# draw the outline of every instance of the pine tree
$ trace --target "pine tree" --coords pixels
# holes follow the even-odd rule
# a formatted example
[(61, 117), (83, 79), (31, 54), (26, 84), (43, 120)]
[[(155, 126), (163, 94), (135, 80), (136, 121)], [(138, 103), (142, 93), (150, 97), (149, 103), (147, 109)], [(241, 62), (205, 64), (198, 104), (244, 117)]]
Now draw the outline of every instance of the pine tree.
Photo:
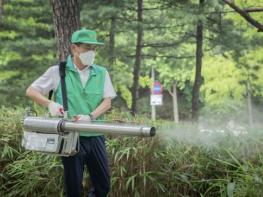
[(54, 51), (55, 47), (54, 40), (52, 39), (53, 35), (52, 18), (50, 6), (49, 2), (38, 0), (19, 0), (15, 1), (5, 1), (2, 14), (2, 23), (0, 27), (0, 38), (1, 42), (0, 61), (0, 101), (3, 105), (10, 106), (25, 105), (28, 101), (25, 97), (25, 90), (36, 77), (39, 73), (43, 73), (46, 68), (55, 62), (55, 55)]
[(78, 0), (52, 0), (51, 2), (53, 13), (53, 20), (54, 24), (55, 36), (57, 43), (59, 58), (60, 61), (65, 61), (67, 57), (70, 53), (70, 39), (73, 32), (79, 29), (80, 29), (80, 13), (78, 5)]

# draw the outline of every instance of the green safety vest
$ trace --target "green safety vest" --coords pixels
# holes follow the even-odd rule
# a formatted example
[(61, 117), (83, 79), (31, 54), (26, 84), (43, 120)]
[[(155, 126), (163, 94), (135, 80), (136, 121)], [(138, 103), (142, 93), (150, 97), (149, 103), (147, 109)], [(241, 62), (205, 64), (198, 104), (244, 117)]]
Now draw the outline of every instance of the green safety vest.
[[(74, 116), (82, 114), (83, 115), (88, 115), (93, 111), (99, 106), (103, 99), (104, 86), (106, 69), (103, 67), (93, 64), (89, 74), (89, 77), (84, 88), (82, 85), (78, 71), (76, 70), (72, 61), (72, 57), (68, 55), (67, 62), (65, 71), (66, 73), (65, 80), (66, 84), (68, 104), (68, 118), (72, 118)], [(56, 102), (62, 104), (62, 97), (61, 82), (59, 85), (55, 95), (56, 95)], [(95, 133), (80, 132), (80, 136), (90, 137), (91, 136), (99, 136), (103, 134)], [(103, 116), (96, 119), (98, 120), (102, 120)]]

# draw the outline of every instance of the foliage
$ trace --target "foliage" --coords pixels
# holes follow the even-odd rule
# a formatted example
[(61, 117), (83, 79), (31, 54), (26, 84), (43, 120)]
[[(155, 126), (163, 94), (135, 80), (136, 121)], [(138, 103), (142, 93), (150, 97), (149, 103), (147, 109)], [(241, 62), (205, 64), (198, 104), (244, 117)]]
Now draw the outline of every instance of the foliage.
[(43, 73), (47, 66), (55, 63), (55, 53), (56, 51), (54, 45), (53, 32), (52, 17), (49, 3), (37, 0), (38, 1), (28, 0), (20, 0), (16, 1), (4, 1), (4, 10), (3, 23), (1, 23), (0, 32), (1, 45), (0, 60), (0, 70), (1, 74), (0, 89), (0, 102), (6, 106), (23, 105), (29, 102), (24, 98), (26, 88), (36, 77), (39, 73)]
[[(222, 120), (246, 122), (247, 118), (241, 111), (245, 111), (245, 103), (249, 86), (252, 96), (252, 100), (261, 107), (263, 102), (262, 54), (263, 34), (258, 32), (241, 17), (220, 1), (214, 0), (205, 1), (204, 7), (200, 8), (198, 0), (190, 0), (144, 1), (143, 20), (143, 40), (140, 78), (139, 115), (134, 118), (129, 113), (131, 102), (132, 75), (136, 44), (136, 1), (121, 0), (103, 1), (90, 1), (80, 1), (82, 26), (97, 30), (99, 39), (105, 43), (104, 47), (97, 49), (96, 62), (107, 67), (119, 96), (113, 105), (117, 106), (107, 116), (108, 120), (155, 125), (158, 129), (158, 136), (152, 139), (120, 137), (108, 137), (107, 143), (112, 177), (111, 182), (112, 187), (110, 196), (227, 196), (261, 196), (263, 185), (262, 137), (260, 128), (247, 130), (238, 136), (234, 135), (232, 129), (220, 126), (228, 124), (224, 122), (217, 128), (210, 129), (202, 128), (202, 121), (207, 121)], [(22, 131), (21, 121), (23, 114), (22, 107), (30, 103), (24, 96), (26, 87), (50, 66), (57, 62), (51, 9), (48, 1), (34, 0), (5, 0), (3, 15), (0, 22), (0, 38), (1, 42), (0, 61), (0, 101), (3, 106), (11, 106), (14, 108), (0, 108), (0, 196), (63, 196), (62, 166), (58, 157), (25, 151), (20, 146)], [(177, 81), (180, 118), (189, 120), (195, 60), (195, 28), (198, 20), (202, 20), (204, 26), (202, 83), (200, 100), (203, 114), (198, 125), (192, 125), (188, 122), (175, 125), (160, 119), (172, 119), (171, 99), (167, 92)], [(165, 86), (165, 105), (157, 109), (158, 122), (152, 122), (147, 119), (150, 113), (149, 98), (149, 87), (153, 84), (149, 74), (153, 66), (156, 71), (156, 79)], [(114, 64), (109, 64), (109, 36), (113, 18), (116, 18), (114, 56)], [(235, 0), (236, 4), (243, 8), (262, 6), (262, 1), (254, 0), (249, 1)], [(262, 12), (250, 13), (257, 21), (263, 21)], [(45, 109), (34, 106), (39, 111), (43, 114)], [(258, 114), (258, 122), (262, 122), (262, 115)], [(229, 131), (221, 134), (222, 130)]]
[[(237, 136), (232, 127), (212, 129), (201, 133), (197, 125), (188, 123), (177, 125), (168, 122), (160, 121), (154, 123), (142, 117), (135, 118), (125, 113), (120, 114), (115, 112), (107, 115), (108, 120), (118, 120), (156, 125), (158, 136), (150, 139), (134, 137), (115, 137), (109, 136), (106, 143), (109, 156), (111, 173), (111, 189), (110, 196), (120, 197), (127, 196), (169, 196), (261, 196), (263, 183), (262, 178), (263, 169), (262, 156), (263, 152), (262, 135), (259, 129), (244, 131)], [(0, 196), (63, 196), (62, 167), (58, 158), (49, 155), (25, 151), (20, 147), (22, 110), (2, 108), (0, 114), (0, 136), (1, 166), (0, 181)], [(224, 128), (224, 133), (218, 132)]]
[(59, 163), (57, 158), (53, 156), (49, 156), (42, 154), (29, 152), (22, 150), (20, 145), (22, 130), (21, 120), (23, 111), (21, 109), (11, 110), (6, 108), (2, 108), (0, 114), (0, 124), (1, 128), (0, 131), (0, 150), (1, 154), (0, 167), (2, 169), (0, 175), (0, 192), (1, 196), (51, 196), (56, 196), (58, 191), (61, 189), (62, 181), (62, 165)]
[[(204, 92), (204, 102), (206, 103), (206, 107), (214, 108), (214, 111), (221, 110), (227, 112), (231, 112), (232, 108), (227, 105), (228, 101), (234, 100), (237, 106), (242, 104), (243, 97), (246, 91), (245, 87), (240, 85), (239, 81), (242, 76), (241, 71), (237, 70), (232, 60), (226, 61), (223, 57), (217, 56), (216, 62), (213, 57), (206, 57), (205, 59), (203, 72), (204, 80), (204, 84), (201, 91)], [(222, 107), (226, 107), (228, 109), (222, 109)], [(219, 73), (215, 76), (214, 73)], [(209, 83), (205, 82), (209, 81)]]
[[(195, 60), (195, 30), (197, 21), (202, 19), (204, 26), (204, 54), (203, 59), (204, 65), (202, 90), (200, 100), (204, 110), (216, 110), (216, 113), (229, 113), (229, 105), (224, 103), (233, 103), (237, 106), (243, 105), (246, 95), (245, 86), (251, 85), (252, 99), (258, 103), (262, 103), (262, 81), (261, 77), (262, 51), (263, 37), (241, 17), (220, 1), (205, 1), (204, 6), (200, 10), (199, 1), (192, 0), (186, 1), (144, 1), (143, 20), (143, 40), (140, 79), (140, 90), (139, 98), (144, 112), (149, 111), (149, 91), (144, 91), (151, 87), (150, 72), (151, 68), (155, 66), (156, 74), (156, 79), (164, 85), (166, 91), (171, 89), (172, 85), (176, 82), (178, 87), (179, 107), (180, 117), (188, 118), (190, 111)], [(3, 20), (0, 29), (1, 46), (0, 57), (0, 102), (6, 106), (23, 106), (28, 105), (28, 99), (24, 97), (26, 87), (50, 66), (57, 62), (55, 45), (53, 37), (52, 13), (49, 3), (41, 1), (20, 0), (18, 1), (5, 1), (4, 5)], [(119, 98), (115, 105), (126, 110), (130, 108), (131, 104), (132, 75), (134, 62), (136, 43), (136, 2), (115, 0), (111, 1), (80, 1), (81, 15), (81, 22), (83, 27), (97, 30), (99, 39), (106, 44), (98, 49), (96, 59), (97, 63), (106, 66), (110, 73), (115, 88), (118, 92)], [(115, 33), (114, 63), (109, 66), (109, 35), (112, 27)], [(240, 0), (235, 2), (240, 7), (260, 6), (259, 2), (254, 0), (249, 2)], [(262, 13), (250, 13), (258, 20), (262, 19)], [(116, 19), (115, 27), (112, 26), (112, 18)], [(220, 69), (219, 64), (224, 65), (225, 69)], [(169, 115), (161, 115), (160, 117), (169, 118)], [(225, 83), (219, 83), (222, 78)], [(170, 105), (172, 99), (167, 99)], [(164, 107), (161, 111), (166, 111)]]

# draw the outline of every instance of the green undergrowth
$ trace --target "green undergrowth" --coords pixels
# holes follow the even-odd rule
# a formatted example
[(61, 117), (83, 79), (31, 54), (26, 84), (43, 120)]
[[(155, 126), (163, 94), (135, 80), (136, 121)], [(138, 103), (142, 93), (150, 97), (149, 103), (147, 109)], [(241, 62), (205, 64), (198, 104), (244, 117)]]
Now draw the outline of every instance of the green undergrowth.
[[(107, 121), (114, 122), (119, 124), (125, 122), (136, 124), (152, 125), (157, 128), (157, 135), (152, 138), (113, 136), (107, 136), (106, 142), (110, 164), (111, 176), (111, 188), (110, 197), (137, 196), (153, 197), (166, 196), (226, 196), (230, 197), (261, 196), (263, 192), (263, 137), (261, 128), (252, 129), (239, 136), (235, 136), (230, 132), (200, 133), (195, 124), (187, 123), (176, 125), (170, 122), (160, 120), (155, 122), (139, 116), (134, 118), (127, 113), (110, 112), (107, 116)], [(17, 109), (1, 108), (0, 113), (0, 196), (8, 197), (19, 196), (63, 196), (63, 168), (58, 156), (26, 151), (21, 147), (23, 109)], [(85, 174), (84, 188), (88, 188), (87, 174)]]

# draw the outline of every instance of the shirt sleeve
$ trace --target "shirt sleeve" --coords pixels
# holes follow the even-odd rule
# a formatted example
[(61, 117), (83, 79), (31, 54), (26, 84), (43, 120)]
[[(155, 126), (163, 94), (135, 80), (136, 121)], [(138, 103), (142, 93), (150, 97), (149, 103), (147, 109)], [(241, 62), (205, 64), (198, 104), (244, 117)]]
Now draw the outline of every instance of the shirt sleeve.
[(112, 84), (108, 71), (106, 71), (105, 79), (104, 88), (104, 93), (103, 98), (112, 98), (112, 99), (116, 97), (117, 96)]
[(59, 68), (56, 64), (56, 66), (51, 66), (53, 67), (48, 68), (46, 72), (32, 83), (31, 86), (33, 88), (39, 92), (44, 95), (48, 94), (50, 90), (56, 90), (59, 83)]

